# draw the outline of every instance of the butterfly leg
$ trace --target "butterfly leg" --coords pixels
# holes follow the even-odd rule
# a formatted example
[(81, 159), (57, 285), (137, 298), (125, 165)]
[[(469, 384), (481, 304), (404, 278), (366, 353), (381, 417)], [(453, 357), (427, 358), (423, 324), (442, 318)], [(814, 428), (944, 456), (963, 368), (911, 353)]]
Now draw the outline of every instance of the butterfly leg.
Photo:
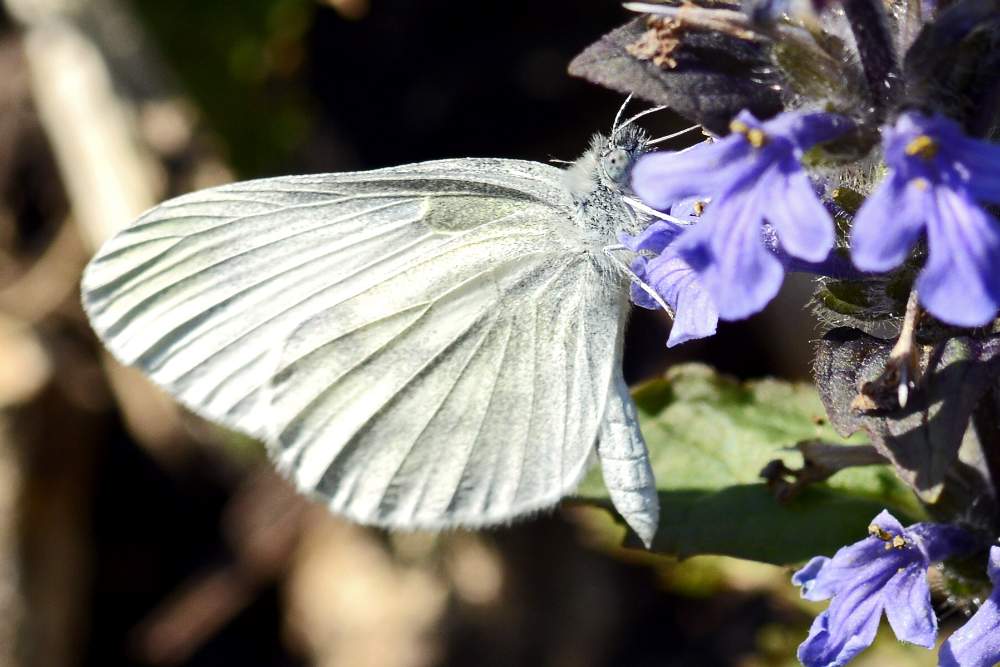
[(639, 429), (637, 413), (620, 368), (615, 373), (603, 423), (599, 435), (597, 451), (606, 488), (616, 509), (649, 549), (658, 526), (659, 514), (659, 504), (654, 477), (646, 445)]

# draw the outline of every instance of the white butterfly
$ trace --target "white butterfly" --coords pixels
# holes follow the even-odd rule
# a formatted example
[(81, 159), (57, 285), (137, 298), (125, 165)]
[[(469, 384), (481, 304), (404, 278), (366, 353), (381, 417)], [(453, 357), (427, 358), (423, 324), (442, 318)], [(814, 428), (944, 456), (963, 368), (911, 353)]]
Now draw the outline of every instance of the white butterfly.
[(275, 463), (301, 490), (325, 501), (330, 509), (362, 523), (401, 528), (495, 525), (552, 506), (576, 488), (596, 453), (614, 505), (648, 546), (655, 532), (659, 510), (653, 474), (621, 367), (623, 332), (628, 310), (628, 269), (608, 251), (622, 231), (636, 232), (645, 220), (623, 199), (630, 165), (646, 147), (644, 135), (628, 126), (629, 120), (565, 171), (540, 163), (498, 159), (442, 160), (365, 172), (264, 179), (213, 188), (170, 200), (150, 210), (106, 243), (85, 269), (82, 298), (94, 329), (120, 361), (138, 367), (197, 414), (266, 441)]

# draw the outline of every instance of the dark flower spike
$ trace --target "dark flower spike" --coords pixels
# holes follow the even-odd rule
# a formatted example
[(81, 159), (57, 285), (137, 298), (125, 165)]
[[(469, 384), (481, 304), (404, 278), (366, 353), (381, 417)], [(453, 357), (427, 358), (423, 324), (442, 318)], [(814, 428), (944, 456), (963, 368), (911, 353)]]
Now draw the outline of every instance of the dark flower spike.
[(937, 620), (932, 607), (926, 573), (929, 565), (969, 550), (971, 537), (962, 529), (947, 525), (920, 523), (905, 528), (886, 510), (873, 519), (866, 539), (840, 549), (832, 558), (816, 557), (793, 575), (792, 582), (800, 586), (803, 598), (815, 601), (832, 599), (829, 608), (816, 618), (805, 641), (799, 647), (798, 658), (807, 667), (834, 667), (844, 665), (873, 642), (883, 611), (898, 639), (927, 648), (933, 648), (937, 633)]
[(665, 104), (684, 117), (715, 132), (723, 132), (734, 115), (745, 107), (761, 117), (770, 117), (782, 109), (778, 80), (768, 74), (772, 65), (766, 46), (727, 33), (676, 29), (669, 20), (655, 17), (638, 17), (605, 35), (576, 56), (568, 67), (570, 74), (623, 93), (631, 94), (655, 104)]
[(642, 157), (633, 169), (633, 191), (651, 207), (663, 210), (673, 203), (694, 195), (712, 200), (702, 220), (678, 240), (675, 246), (678, 255), (698, 273), (700, 283), (712, 297), (722, 319), (742, 319), (761, 310), (778, 292), (785, 272), (784, 264), (769, 250), (762, 236), (765, 217), (774, 229), (784, 254), (812, 263), (826, 260), (834, 243), (833, 223), (800, 162), (805, 151), (817, 144), (837, 137), (854, 127), (848, 119), (834, 114), (787, 112), (763, 123), (745, 110), (731, 124), (732, 133), (716, 142), (701, 145), (682, 153), (655, 153)]
[(994, 586), (992, 594), (982, 604), (974, 615), (941, 646), (939, 663), (940, 667), (991, 667), (1000, 661), (1000, 546), (993, 546), (990, 551), (988, 569), (989, 576)]
[(923, 306), (941, 321), (958, 326), (981, 326), (991, 321), (1000, 307), (1000, 223), (977, 202), (982, 201), (1000, 203), (1000, 146), (967, 137), (957, 123), (946, 118), (911, 112), (901, 115), (895, 125), (882, 129), (888, 176), (861, 208), (854, 221), (851, 238), (852, 258), (858, 268), (868, 271), (887, 271), (901, 264), (923, 232), (927, 233), (928, 261), (915, 283)]
[(958, 0), (950, 3), (939, 3), (945, 8), (935, 20), (925, 26), (906, 54), (903, 67), (906, 86), (906, 102), (910, 106), (942, 113), (958, 121), (974, 136), (987, 136), (1000, 113), (1000, 49), (995, 45), (1000, 44), (1000, 0)]
[(890, 31), (883, 0), (840, 0), (853, 34), (867, 82), (871, 99), (877, 110), (881, 111), (890, 107), (902, 91), (899, 61), (894, 40)]

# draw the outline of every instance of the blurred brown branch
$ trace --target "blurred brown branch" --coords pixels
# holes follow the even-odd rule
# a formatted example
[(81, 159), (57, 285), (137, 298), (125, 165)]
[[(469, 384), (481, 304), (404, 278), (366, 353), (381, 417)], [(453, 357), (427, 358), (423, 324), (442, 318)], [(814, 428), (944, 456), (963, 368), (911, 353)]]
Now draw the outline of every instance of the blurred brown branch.
[(89, 255), (81, 242), (78, 229), (68, 222), (63, 222), (59, 227), (58, 231), (41, 256), (18, 278), (5, 286), (0, 286), (0, 310), (16, 317), (26, 323), (37, 323), (52, 313), (69, 299), (77, 300), (79, 277)]
[[(103, 13), (105, 21), (117, 11), (114, 0), (59, 1), (7, 0), (7, 10), (23, 24), (19, 40), (5, 35), (0, 53), (0, 88), (11, 94), (1, 100), (0, 139), (8, 147), (0, 161), (0, 247), (0, 338), (0, 478), (7, 482), (0, 494), (0, 617), (0, 664), (66, 667), (79, 663), (87, 632), (92, 574), (90, 515), (94, 489), (92, 475), (108, 424), (102, 411), (108, 380), (136, 437), (165, 464), (177, 460), (182, 443), (190, 442), (175, 405), (139, 375), (104, 357), (107, 379), (95, 372), (94, 351), (79, 344), (89, 335), (79, 304), (79, 274), (94, 248), (165, 193), (166, 174), (153, 150), (146, 147), (138, 124), (139, 106), (115, 83), (95, 29), (102, 24), (87, 12)], [(49, 189), (18, 192), (15, 188), (26, 173)], [(58, 213), (59, 183), (69, 196), (70, 218)], [(51, 170), (45, 138), (59, 171)], [(23, 592), (26, 611), (17, 609), (18, 592)], [(155, 56), (133, 52), (133, 60)]]
[(227, 506), (222, 527), (234, 554), (233, 561), (185, 582), (174, 594), (138, 625), (132, 639), (133, 652), (143, 661), (155, 665), (179, 665), (241, 611), (265, 585), (273, 585), (288, 569), (303, 528), (310, 505), (266, 465), (261, 465), (236, 491)]

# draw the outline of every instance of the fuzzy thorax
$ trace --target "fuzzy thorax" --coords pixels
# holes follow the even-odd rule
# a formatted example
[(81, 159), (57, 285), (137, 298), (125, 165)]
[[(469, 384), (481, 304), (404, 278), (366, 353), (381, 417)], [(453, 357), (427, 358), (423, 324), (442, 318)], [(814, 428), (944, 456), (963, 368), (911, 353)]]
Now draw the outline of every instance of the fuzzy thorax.
[(564, 181), (576, 207), (576, 224), (594, 235), (596, 244), (611, 245), (618, 243), (620, 233), (636, 234), (644, 224), (622, 198), (631, 194), (629, 183), (633, 165), (646, 150), (648, 135), (636, 126), (625, 126), (617, 128), (608, 138), (598, 133), (593, 137), (589, 149), (564, 171)]

